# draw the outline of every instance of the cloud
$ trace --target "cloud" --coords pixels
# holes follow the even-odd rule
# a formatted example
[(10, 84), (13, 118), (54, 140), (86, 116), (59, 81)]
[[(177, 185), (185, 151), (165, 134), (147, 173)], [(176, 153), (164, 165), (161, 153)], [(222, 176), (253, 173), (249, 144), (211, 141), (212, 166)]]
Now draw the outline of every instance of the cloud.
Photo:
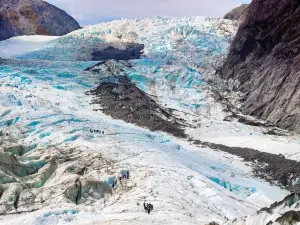
[(96, 23), (100, 21), (106, 21), (112, 19), (116, 19), (124, 17), (127, 18), (140, 18), (158, 16), (200, 16), (221, 17), (226, 13), (243, 2), (247, 2), (249, 0), (171, 0), (154, 0), (150, 1), (142, 0), (45, 0), (59, 7), (66, 11), (81, 23)]

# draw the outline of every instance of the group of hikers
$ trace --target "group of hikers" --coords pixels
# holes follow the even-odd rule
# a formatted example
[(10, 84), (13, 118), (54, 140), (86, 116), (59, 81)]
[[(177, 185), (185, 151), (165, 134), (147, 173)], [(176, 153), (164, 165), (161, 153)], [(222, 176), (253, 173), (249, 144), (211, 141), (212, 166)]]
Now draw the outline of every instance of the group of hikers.
[[(119, 174), (118, 178), (114, 178), (111, 185), (111, 194), (113, 193), (112, 190), (116, 188), (117, 186), (118, 181), (122, 187), (123, 186), (122, 183), (123, 180), (128, 180), (130, 178), (130, 174), (128, 170), (127, 171), (123, 170), (122, 169), (120, 176)], [(143, 207), (144, 205), (144, 209), (146, 213), (150, 214), (150, 213), (153, 209), (153, 205), (149, 203), (144, 202)]]
[(121, 185), (122, 187), (122, 180), (128, 180), (130, 176), (128, 169), (127, 171), (122, 171), (120, 176), (119, 176), (117, 181), (117, 178), (114, 179), (112, 184), (111, 187), (113, 189), (115, 189), (117, 185), (118, 179), (119, 181), (119, 182)]
[(149, 203), (144, 202), (143, 206), (144, 204), (144, 209), (146, 213), (150, 214), (150, 213), (153, 209), (153, 205)]
[(104, 131), (98, 130), (94, 130), (90, 129), (90, 133), (99, 133), (103, 135), (104, 135)]

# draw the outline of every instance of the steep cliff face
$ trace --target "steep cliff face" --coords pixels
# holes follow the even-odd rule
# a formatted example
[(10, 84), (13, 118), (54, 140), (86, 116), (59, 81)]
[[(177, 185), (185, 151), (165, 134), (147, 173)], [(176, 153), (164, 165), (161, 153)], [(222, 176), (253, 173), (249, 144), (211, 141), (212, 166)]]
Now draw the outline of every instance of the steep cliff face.
[(242, 4), (242, 5), (233, 9), (224, 16), (224, 19), (234, 20), (242, 22), (245, 18), (247, 14), (248, 10), (249, 4)]
[(274, 123), (282, 128), (296, 131), (300, 131), (300, 26), (300, 0), (253, 0), (249, 7), (247, 15), (244, 21), (241, 25), (231, 46), (229, 54), (222, 71), (222, 78), (236, 80), (240, 83), (237, 89), (245, 94), (243, 99), (244, 103), (242, 109), (244, 113), (252, 115)]
[(47, 35), (60, 36), (66, 34), (75, 30), (80, 29), (80, 27), (76, 20), (70, 16), (65, 12), (56, 7), (41, 0), (1, 0), (0, 5), (0, 40), (4, 40), (14, 36), (23, 35), (33, 35), (37, 34), (42, 35)]
[(10, 22), (6, 15), (2, 14), (2, 16), (0, 13), (0, 40), (3, 40), (9, 38), (7, 37), (11, 37), (14, 36), (14, 32), (13, 30)]

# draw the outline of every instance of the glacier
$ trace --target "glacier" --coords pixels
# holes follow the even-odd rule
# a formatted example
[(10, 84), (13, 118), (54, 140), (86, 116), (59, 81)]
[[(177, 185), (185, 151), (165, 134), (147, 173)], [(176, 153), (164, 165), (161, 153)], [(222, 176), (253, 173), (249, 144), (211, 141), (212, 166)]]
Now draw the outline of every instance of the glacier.
[[(7, 58), (0, 61), (0, 125), (1, 157), (21, 164), (13, 170), (1, 167), (0, 172), (5, 182), (1, 183), (4, 195), (0, 197), (0, 224), (161, 224), (207, 224), (212, 221), (222, 223), (254, 213), (258, 210), (284, 198), (290, 192), (256, 177), (251, 173), (252, 167), (237, 156), (203, 147), (193, 145), (186, 139), (176, 138), (164, 132), (155, 132), (111, 117), (101, 112), (101, 106), (90, 104), (93, 97), (85, 93), (97, 85), (100, 79), (109, 75), (105, 72), (95, 73), (85, 70), (97, 64), (91, 58), (90, 52), (112, 46), (124, 50), (126, 42), (144, 44), (144, 55), (139, 59), (129, 60), (133, 68), (125, 70), (129, 78), (143, 91), (151, 96), (160, 104), (174, 110), (176, 117), (184, 119), (189, 126), (185, 131), (190, 137), (230, 146), (252, 147), (258, 150), (275, 154), (282, 154), (288, 159), (300, 160), (299, 137), (280, 137), (263, 134), (263, 128), (255, 127), (232, 121), (224, 121), (225, 113), (221, 105), (213, 98), (207, 78), (214, 75), (215, 69), (211, 65), (226, 55), (231, 40), (238, 28), (233, 21), (200, 17), (175, 18), (155, 17), (157, 18), (114, 21), (84, 28), (61, 37), (23, 36), (0, 42), (0, 57)], [(111, 192), (108, 188), (114, 178), (126, 170), (130, 171), (130, 178)], [(143, 201), (152, 202), (155, 210), (149, 215), (144, 213)], [(102, 130), (105, 134), (89, 132), (90, 130)], [(86, 190), (77, 192), (78, 184)], [(13, 203), (4, 196), (12, 197)]]

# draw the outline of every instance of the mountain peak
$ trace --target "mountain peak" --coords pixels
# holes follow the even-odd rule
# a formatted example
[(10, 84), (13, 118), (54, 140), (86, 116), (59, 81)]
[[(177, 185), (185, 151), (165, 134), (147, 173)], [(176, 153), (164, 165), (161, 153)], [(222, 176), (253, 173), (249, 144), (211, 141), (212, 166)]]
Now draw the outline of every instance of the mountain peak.
[(244, 20), (248, 10), (249, 6), (249, 4), (243, 4), (233, 9), (224, 16), (224, 19), (234, 20), (242, 22)]
[(44, 35), (59, 36), (64, 35), (75, 30), (80, 29), (78, 22), (64, 11), (44, 1), (40, 0), (3, 0), (0, 4), (0, 40), (4, 40), (14, 36), (27, 35)]

